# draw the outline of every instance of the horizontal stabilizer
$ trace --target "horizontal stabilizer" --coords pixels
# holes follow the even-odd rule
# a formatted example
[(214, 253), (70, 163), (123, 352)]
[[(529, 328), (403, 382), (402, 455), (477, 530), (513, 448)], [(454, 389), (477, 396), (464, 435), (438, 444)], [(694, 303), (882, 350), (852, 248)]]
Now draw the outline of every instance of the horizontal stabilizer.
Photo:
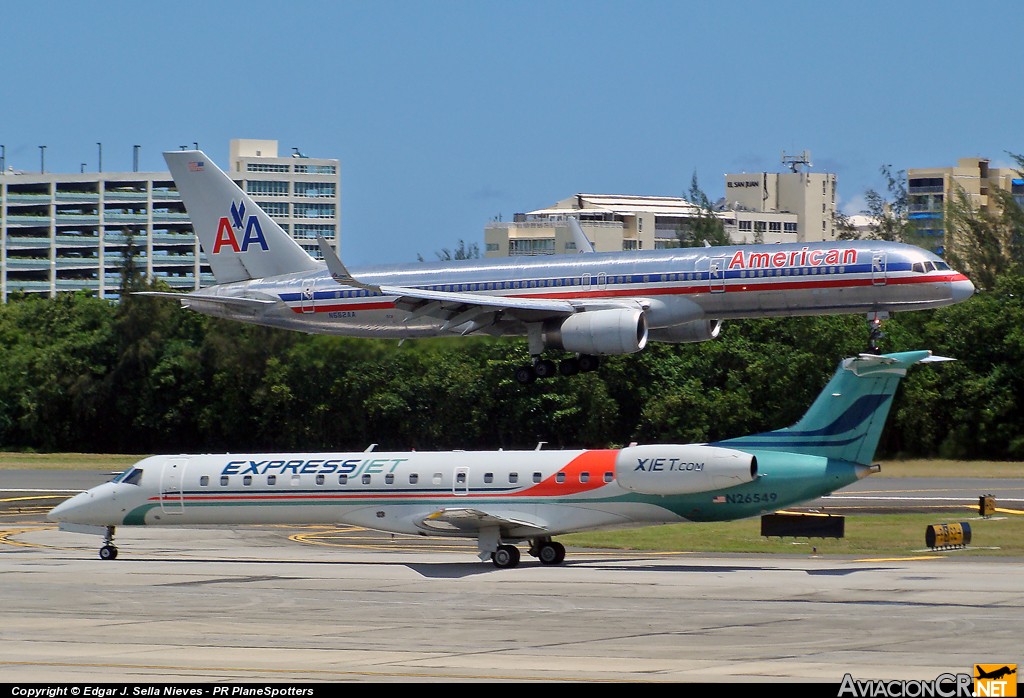
[(132, 295), (159, 297), (177, 299), (185, 308), (198, 304), (206, 303), (231, 307), (252, 309), (257, 308), (264, 308), (275, 304), (279, 301), (271, 299), (266, 299), (242, 297), (234, 297), (214, 295), (207, 295), (199, 293), (183, 293), (148, 291), (132, 293)]
[(862, 464), (872, 463), (897, 388), (907, 369), (917, 363), (931, 363), (955, 360), (945, 357), (933, 356), (930, 351), (923, 350), (880, 355), (864, 354), (841, 360), (833, 377), (801, 419), (790, 427), (769, 432), (725, 440), (713, 445), (744, 449), (758, 449), (798, 453)]

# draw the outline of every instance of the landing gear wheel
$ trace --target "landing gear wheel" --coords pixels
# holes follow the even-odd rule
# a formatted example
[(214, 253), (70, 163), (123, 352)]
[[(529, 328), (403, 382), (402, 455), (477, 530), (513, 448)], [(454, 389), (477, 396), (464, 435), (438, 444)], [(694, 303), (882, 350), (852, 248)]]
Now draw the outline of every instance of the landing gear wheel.
[(537, 378), (543, 379), (553, 377), (556, 373), (556, 367), (553, 361), (547, 360), (542, 360), (535, 363), (533, 367), (533, 371)]
[(515, 380), (519, 383), (524, 385), (529, 384), (535, 381), (537, 377), (537, 375), (534, 370), (533, 366), (525, 365), (516, 368), (514, 374)]
[(875, 313), (868, 315), (869, 334), (868, 353), (879, 355), (883, 352), (877, 343), (886, 335), (882, 330), (882, 321), (885, 316)]
[(99, 553), (100, 559), (107, 560), (112, 560), (117, 558), (118, 551), (116, 547), (112, 545), (105, 545), (100, 548)]
[(510, 545), (500, 545), (496, 551), (491, 555), (494, 566), (501, 569), (510, 568), (517, 566), (520, 560), (520, 553), (517, 547)]
[(579, 360), (576, 358), (563, 359), (559, 364), (559, 371), (562, 376), (570, 376), (575, 375), (580, 372), (580, 367)]
[(550, 542), (540, 546), (538, 557), (541, 563), (545, 565), (554, 565), (561, 564), (564, 560), (566, 552), (564, 546), (557, 542)]
[(592, 355), (581, 355), (578, 359), (580, 372), (588, 372), (595, 371), (599, 367), (600, 361), (599, 357)]

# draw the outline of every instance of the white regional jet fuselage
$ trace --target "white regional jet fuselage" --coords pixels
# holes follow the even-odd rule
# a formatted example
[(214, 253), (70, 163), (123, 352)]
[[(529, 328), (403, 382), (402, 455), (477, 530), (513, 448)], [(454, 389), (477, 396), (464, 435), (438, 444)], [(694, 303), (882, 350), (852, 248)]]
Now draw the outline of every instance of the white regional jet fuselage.
[[(214, 316), (307, 332), (365, 337), (406, 338), (483, 334), (527, 336), (534, 365), (516, 376), (523, 382), (552, 375), (554, 363), (539, 358), (546, 349), (574, 354), (559, 367), (566, 375), (596, 367), (597, 357), (638, 352), (650, 341), (674, 343), (699, 342), (716, 338), (722, 320), (753, 317), (887, 313), (934, 308), (959, 302), (973, 295), (974, 285), (935, 254), (907, 244), (878, 241), (848, 241), (751, 245), (429, 262), (347, 269), (324, 239), (318, 239), (325, 261), (314, 260), (200, 151), (173, 151), (164, 155), (218, 284), (187, 294), (169, 294), (191, 309)], [(590, 246), (576, 220), (573, 231), (582, 246)]]
[(67, 500), (49, 514), (62, 525), (91, 526), (107, 538), (100, 557), (117, 557), (112, 542), (115, 527), (148, 525), (345, 524), (404, 534), (477, 538), (481, 559), (490, 557), (497, 567), (513, 567), (520, 559), (515, 543), (528, 540), (530, 552), (546, 564), (561, 563), (566, 549), (551, 537), (575, 531), (691, 521), (725, 521), (758, 515), (826, 495), (876, 470), (871, 464), (898, 383), (912, 364), (941, 360), (925, 351), (880, 355), (866, 354), (841, 361), (835, 375), (800, 421), (788, 428), (711, 443), (634, 445), (619, 449), (521, 451), (163, 455), (145, 459), (113, 480)]

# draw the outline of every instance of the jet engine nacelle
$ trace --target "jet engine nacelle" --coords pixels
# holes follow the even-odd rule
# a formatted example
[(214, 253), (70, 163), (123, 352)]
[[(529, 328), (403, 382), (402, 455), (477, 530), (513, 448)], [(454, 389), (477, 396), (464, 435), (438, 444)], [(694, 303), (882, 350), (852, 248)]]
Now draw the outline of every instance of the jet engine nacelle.
[(624, 489), (641, 494), (656, 495), (672, 495), (696, 493), (726, 488), (748, 483), (757, 478), (757, 458), (751, 454), (736, 450), (703, 445), (639, 445), (620, 449), (615, 465), (617, 482)]
[(651, 341), (670, 343), (693, 343), (707, 341), (717, 338), (720, 334), (721, 326), (721, 320), (699, 320), (660, 328), (651, 329), (649, 335)]
[(545, 323), (543, 338), (546, 347), (583, 354), (598, 355), (613, 355), (635, 353), (647, 346), (648, 326), (643, 310), (623, 308), (584, 311), (571, 315), (563, 321)]

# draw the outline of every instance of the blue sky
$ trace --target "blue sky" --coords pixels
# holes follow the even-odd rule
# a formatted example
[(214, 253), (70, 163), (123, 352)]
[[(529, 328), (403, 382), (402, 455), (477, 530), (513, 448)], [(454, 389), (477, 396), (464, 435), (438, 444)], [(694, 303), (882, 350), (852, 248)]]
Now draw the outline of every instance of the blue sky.
[(278, 139), (283, 155), (296, 146), (309, 155), (341, 160), (342, 256), (349, 265), (413, 261), (464, 241), (481, 245), (487, 221), (547, 206), (578, 192), (682, 196), (696, 173), (701, 188), (714, 200), (723, 195), (725, 172), (782, 171), (781, 155), (810, 151), (815, 171), (836, 172), (841, 209), (850, 214), (862, 210), (864, 191), (886, 189), (879, 168), (951, 166), (961, 157), (988, 157), (998, 166), (1012, 163), (1006, 152), (1024, 153), (1024, 78), (1019, 51), (1024, 20), (1024, 2), (761, 1), (683, 2), (377, 0), (351, 1), (178, 0), (166, 3), (45, 1), (5, 5), (0, 31), (0, 51), (5, 65), (0, 83), (0, 137), (10, 167), (38, 171), (43, 144), (47, 171), (95, 170), (102, 141), (104, 171), (131, 170), (134, 144), (140, 145), (140, 169), (166, 171), (160, 152), (195, 142), (224, 167), (230, 138)]

